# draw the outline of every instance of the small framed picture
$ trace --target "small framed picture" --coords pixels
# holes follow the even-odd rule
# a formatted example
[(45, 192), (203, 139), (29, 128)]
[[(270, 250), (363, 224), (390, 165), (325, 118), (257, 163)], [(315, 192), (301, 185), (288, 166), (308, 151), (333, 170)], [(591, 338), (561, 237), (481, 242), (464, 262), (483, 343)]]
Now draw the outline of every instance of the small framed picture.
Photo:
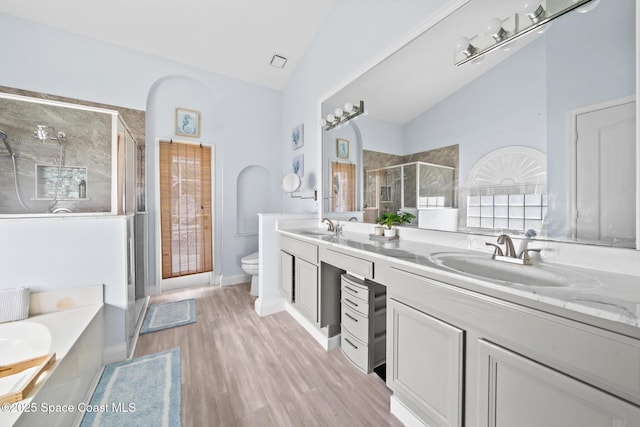
[(292, 149), (295, 150), (301, 148), (304, 144), (304, 124), (299, 124), (299, 125), (292, 129), (291, 138), (292, 145)]
[(292, 159), (292, 168), (293, 172), (297, 174), (300, 178), (304, 176), (304, 156), (305, 155), (302, 154), (295, 156)]
[(342, 139), (338, 138), (336, 142), (337, 142), (337, 157), (340, 158), (348, 159), (349, 157), (349, 140), (345, 139)]
[(177, 135), (198, 138), (200, 135), (200, 129), (199, 112), (197, 111), (181, 108), (175, 108), (175, 134)]

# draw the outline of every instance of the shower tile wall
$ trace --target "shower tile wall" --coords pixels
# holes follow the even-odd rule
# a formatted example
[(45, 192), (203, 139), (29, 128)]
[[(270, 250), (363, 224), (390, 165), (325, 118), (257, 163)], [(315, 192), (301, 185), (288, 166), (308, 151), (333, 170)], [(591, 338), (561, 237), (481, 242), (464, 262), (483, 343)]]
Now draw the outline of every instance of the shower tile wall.
[[(60, 191), (60, 200), (55, 206), (68, 208), (75, 212), (109, 212), (111, 208), (111, 179), (112, 115), (108, 114), (3, 98), (0, 98), (0, 129), (9, 135), (7, 139), (14, 153), (17, 170), (19, 191), (23, 202), (32, 213), (47, 213), (52, 201), (38, 199), (36, 192), (36, 173), (37, 165), (57, 166), (62, 152), (62, 165), (66, 167), (86, 168), (86, 200), (80, 200), (69, 193), (65, 199), (64, 193)], [(0, 214), (19, 214), (28, 213), (20, 205), (16, 195), (12, 160), (4, 146), (0, 146)], [(33, 135), (37, 125), (44, 125), (52, 127), (48, 129), (51, 138), (58, 132), (63, 132), (67, 135), (60, 145), (56, 140), (40, 141)]]

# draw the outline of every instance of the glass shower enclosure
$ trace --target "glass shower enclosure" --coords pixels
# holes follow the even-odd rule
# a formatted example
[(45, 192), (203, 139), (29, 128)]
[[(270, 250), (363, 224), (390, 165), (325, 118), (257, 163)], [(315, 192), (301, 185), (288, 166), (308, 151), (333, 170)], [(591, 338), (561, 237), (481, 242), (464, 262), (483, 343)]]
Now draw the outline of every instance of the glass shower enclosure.
[(410, 225), (417, 225), (418, 209), (435, 208), (449, 208), (455, 206), (455, 168), (419, 161), (364, 171), (365, 183), (365, 205), (364, 222), (375, 222), (376, 218), (387, 212), (410, 212), (416, 215), (416, 219)]
[(140, 182), (137, 167), (139, 152), (136, 141), (117, 111), (4, 93), (0, 93), (0, 217), (67, 214), (117, 214), (136, 213), (140, 204), (144, 210), (143, 193), (144, 181)]

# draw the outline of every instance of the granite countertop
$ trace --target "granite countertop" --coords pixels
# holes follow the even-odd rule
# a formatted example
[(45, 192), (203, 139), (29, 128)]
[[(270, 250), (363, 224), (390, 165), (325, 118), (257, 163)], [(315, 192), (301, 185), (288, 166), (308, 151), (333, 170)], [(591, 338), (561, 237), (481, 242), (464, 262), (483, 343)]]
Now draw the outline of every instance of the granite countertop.
[[(338, 237), (321, 232), (317, 229), (279, 229), (281, 233), (294, 237), (337, 248), (349, 249), (353, 252), (388, 260), (432, 273), (434, 277), (450, 284), (488, 295), (525, 304), (537, 309), (547, 305), (551, 308), (560, 308), (564, 316), (600, 327), (640, 338), (640, 277), (550, 263), (543, 261), (537, 262), (532, 266), (512, 265), (517, 269), (536, 269), (536, 272), (558, 275), (562, 279), (569, 278), (571, 283), (566, 286), (531, 286), (500, 280), (483, 278), (448, 268), (437, 261), (438, 254), (452, 254), (466, 256), (475, 259), (485, 258), (490, 261), (491, 253), (458, 248), (404, 239), (383, 242), (370, 240), (369, 235), (365, 233), (344, 231)], [(598, 320), (605, 320), (604, 325)]]

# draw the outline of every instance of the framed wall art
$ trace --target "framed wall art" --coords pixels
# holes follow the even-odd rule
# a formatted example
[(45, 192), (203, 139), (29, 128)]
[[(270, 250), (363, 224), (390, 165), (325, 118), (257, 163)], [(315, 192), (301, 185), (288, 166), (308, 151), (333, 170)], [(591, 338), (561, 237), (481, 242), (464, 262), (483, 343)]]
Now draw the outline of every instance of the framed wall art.
[(349, 140), (345, 139), (338, 138), (336, 142), (337, 157), (340, 158), (348, 159), (349, 157)]
[(292, 149), (295, 150), (302, 147), (304, 144), (304, 124), (302, 123), (292, 129), (291, 138), (292, 145)]
[(181, 108), (175, 108), (175, 134), (177, 135), (198, 138), (200, 135), (200, 113), (197, 111)]

